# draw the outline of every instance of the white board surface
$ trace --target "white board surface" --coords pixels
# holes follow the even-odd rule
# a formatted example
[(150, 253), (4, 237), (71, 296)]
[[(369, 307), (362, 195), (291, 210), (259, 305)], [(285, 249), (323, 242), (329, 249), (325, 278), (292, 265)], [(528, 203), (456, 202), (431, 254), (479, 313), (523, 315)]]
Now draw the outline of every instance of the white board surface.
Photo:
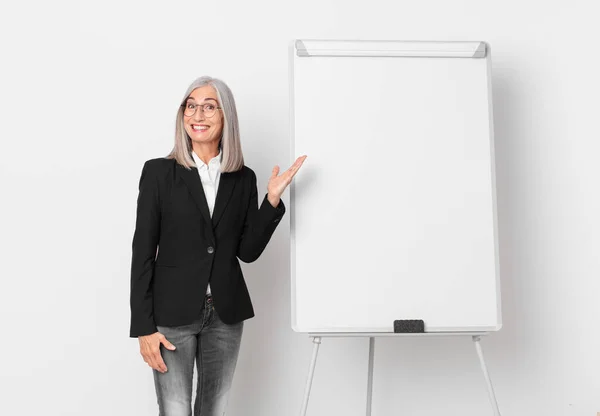
[(501, 323), (491, 95), (491, 57), (487, 43), (359, 41), (297, 41), (290, 43), (290, 96), (292, 155), (309, 155), (290, 188), (292, 329), (299, 332), (393, 332), (394, 319), (424, 319), (426, 332), (492, 331), (500, 329)]

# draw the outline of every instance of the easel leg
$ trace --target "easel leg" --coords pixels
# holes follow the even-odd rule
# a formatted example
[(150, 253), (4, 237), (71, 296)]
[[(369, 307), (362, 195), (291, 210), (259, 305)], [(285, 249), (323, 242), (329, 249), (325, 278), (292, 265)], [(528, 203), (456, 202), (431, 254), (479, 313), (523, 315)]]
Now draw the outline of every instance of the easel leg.
[(319, 346), (321, 342), (321, 337), (313, 337), (313, 342), (314, 344), (312, 357), (310, 366), (309, 373), (305, 390), (304, 398), (301, 412), (301, 416), (305, 416), (307, 411), (308, 402), (316, 363), (318, 352)]
[(369, 341), (369, 354), (368, 373), (367, 396), (367, 403), (366, 416), (371, 416), (372, 399), (373, 377), (374, 356), (375, 338), (370, 336)]
[(489, 398), (492, 404), (495, 416), (501, 416), (491, 381), (484, 359), (483, 352), (480, 343), (481, 336), (473, 336), (472, 338), (475, 344), (476, 349), (478, 354), (481, 366), (486, 382)]

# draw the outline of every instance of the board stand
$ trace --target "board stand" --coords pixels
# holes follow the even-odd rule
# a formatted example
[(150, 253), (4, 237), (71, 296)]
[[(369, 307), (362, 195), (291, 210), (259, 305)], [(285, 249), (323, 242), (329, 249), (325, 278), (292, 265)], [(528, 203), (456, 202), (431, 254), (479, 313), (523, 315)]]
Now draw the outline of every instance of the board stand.
[(331, 337), (369, 337), (369, 350), (368, 373), (366, 415), (371, 416), (372, 396), (375, 337), (380, 337), (391, 336), (395, 337), (410, 336), (416, 336), (421, 337), (426, 336), (468, 336), (472, 337), (479, 359), (481, 368), (484, 376), (489, 397), (494, 412), (494, 416), (501, 416), (491, 381), (484, 358), (483, 352), (480, 343), (481, 337), (490, 334), (487, 332), (443, 332), (433, 333), (421, 333), (417, 334), (411, 333), (309, 333), (309, 337), (313, 339), (314, 346), (306, 385), (301, 413), (301, 416), (306, 416), (307, 409), (318, 352), (322, 338)]

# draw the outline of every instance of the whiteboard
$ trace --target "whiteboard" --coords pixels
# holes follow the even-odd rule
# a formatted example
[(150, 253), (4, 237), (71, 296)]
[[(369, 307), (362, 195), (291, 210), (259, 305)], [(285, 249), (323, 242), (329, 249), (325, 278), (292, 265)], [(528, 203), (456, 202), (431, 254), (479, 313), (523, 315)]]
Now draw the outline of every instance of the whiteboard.
[(309, 155), (290, 187), (291, 277), (292, 328), (299, 332), (393, 332), (394, 319), (423, 319), (426, 332), (496, 331), (501, 328), (500, 287), (493, 138), (490, 47), (484, 42), (363, 41), (295, 40), (289, 44), (291, 155)]

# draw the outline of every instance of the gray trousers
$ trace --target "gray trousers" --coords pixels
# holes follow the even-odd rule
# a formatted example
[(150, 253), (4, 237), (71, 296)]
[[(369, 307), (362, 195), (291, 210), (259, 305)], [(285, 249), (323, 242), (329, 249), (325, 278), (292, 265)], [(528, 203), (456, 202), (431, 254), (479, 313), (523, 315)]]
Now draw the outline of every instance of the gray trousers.
[[(237, 361), (243, 329), (243, 321), (233, 325), (224, 324), (214, 309), (211, 296), (207, 294), (201, 318), (192, 324), (174, 327), (157, 326), (158, 330), (177, 348), (173, 351), (166, 348), (161, 344), (160, 351), (168, 371), (163, 373), (153, 369), (154, 379), (160, 416), (221, 416), (225, 415), (229, 393)], [(192, 413), (192, 395), (194, 362), (197, 369), (197, 390)]]

